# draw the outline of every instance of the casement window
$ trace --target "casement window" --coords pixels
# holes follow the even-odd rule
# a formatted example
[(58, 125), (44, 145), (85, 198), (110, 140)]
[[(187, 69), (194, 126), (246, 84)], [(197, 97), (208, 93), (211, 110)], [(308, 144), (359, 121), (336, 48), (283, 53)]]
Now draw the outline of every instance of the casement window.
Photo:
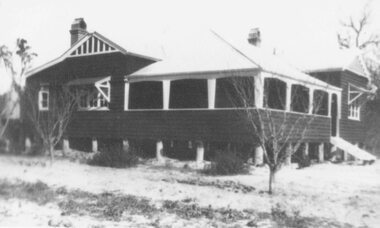
[(363, 95), (365, 90), (361, 88), (351, 84), (349, 84), (348, 87), (348, 118), (351, 119), (356, 120), (360, 120), (360, 108), (362, 100), (361, 96)]
[(76, 91), (79, 110), (108, 110), (109, 106), (110, 98), (110, 78), (108, 77), (100, 80), (96, 78), (90, 79), (83, 79), (71, 82), (69, 85), (74, 85)]
[(358, 99), (354, 100), (349, 106), (349, 111), (348, 118), (351, 119), (356, 120), (360, 120), (360, 104)]
[[(86, 87), (82, 86), (84, 87), (78, 88), (78, 103), (79, 109), (84, 110), (107, 110), (109, 105), (108, 99), (102, 94), (104, 93), (100, 93), (97, 88), (88, 86)], [(109, 98), (109, 94), (105, 94), (108, 96)]]
[(49, 110), (49, 87), (47, 85), (43, 85), (42, 87), (41, 85), (38, 95), (38, 106), (40, 111), (45, 111)]

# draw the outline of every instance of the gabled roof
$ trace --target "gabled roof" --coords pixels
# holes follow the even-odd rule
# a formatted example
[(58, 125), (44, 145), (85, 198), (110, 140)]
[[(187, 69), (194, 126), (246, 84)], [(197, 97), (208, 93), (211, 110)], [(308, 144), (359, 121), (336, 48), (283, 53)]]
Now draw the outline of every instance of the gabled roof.
[(194, 40), (191, 44), (186, 43), (180, 44), (176, 43), (174, 47), (166, 46), (165, 49), (166, 57), (161, 61), (152, 64), (146, 67), (141, 69), (126, 77), (130, 81), (157, 80), (178, 78), (179, 79), (193, 77), (216, 77), (219, 72), (221, 77), (226, 72), (227, 75), (233, 72), (241, 72), (249, 70), (258, 70), (263, 71), (308, 84), (313, 84), (322, 87), (334, 89), (339, 89), (299, 71), (282, 61), (274, 55), (267, 54), (261, 49), (250, 44), (244, 39), (240, 45), (232, 45), (215, 33), (209, 31), (203, 34), (197, 33), (198, 40)]
[[(65, 52), (61, 56), (46, 63), (38, 67), (32, 69), (26, 73), (27, 77), (31, 76), (41, 71), (59, 63), (63, 61), (68, 58), (84, 56), (102, 54), (115, 52), (119, 52), (125, 55), (133, 56), (150, 60), (155, 61), (159, 61), (159, 59), (130, 52), (126, 50), (117, 44), (113, 42), (99, 33), (95, 32), (88, 32), (87, 34), (75, 43)], [(95, 46), (96, 43), (99, 46)]]
[(343, 71), (347, 70), (365, 78), (369, 78), (370, 74), (365, 64), (362, 53), (358, 50), (339, 50), (333, 51), (329, 50), (328, 52), (313, 52), (309, 54), (304, 54), (300, 58), (295, 60), (293, 63), (303, 71), (308, 73), (315, 72), (338, 71)]

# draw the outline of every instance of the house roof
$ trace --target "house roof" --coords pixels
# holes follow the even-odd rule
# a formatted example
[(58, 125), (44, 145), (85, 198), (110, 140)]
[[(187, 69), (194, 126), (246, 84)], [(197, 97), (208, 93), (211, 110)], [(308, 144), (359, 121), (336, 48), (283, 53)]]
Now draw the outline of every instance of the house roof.
[(308, 54), (304, 54), (298, 58), (294, 59), (293, 63), (303, 71), (308, 73), (315, 72), (338, 71), (342, 71), (346, 70), (354, 73), (365, 78), (369, 78), (369, 73), (364, 61), (362, 53), (358, 50), (336, 50), (334, 51), (330, 50), (327, 52), (321, 51), (317, 52), (313, 52)]
[[(73, 57), (75, 57), (74, 53), (79, 49), (88, 41), (95, 38), (110, 47), (110, 52), (119, 52), (125, 55), (134, 56), (147, 59), (154, 61), (158, 61), (160, 60), (149, 56), (142, 55), (132, 52), (126, 50), (120, 46), (99, 33), (97, 32), (88, 32), (85, 36), (80, 39), (75, 43), (66, 51), (60, 56), (38, 67), (32, 69), (27, 72), (26, 75), (28, 77), (33, 75), (41, 71), (57, 64), (63, 61), (68, 58)], [(95, 54), (101, 54), (106, 53), (108, 52), (99, 52)]]
[(235, 71), (258, 70), (278, 75), (287, 78), (308, 84), (313, 84), (322, 87), (334, 89), (339, 89), (299, 71), (287, 64), (279, 58), (273, 55), (268, 54), (259, 48), (249, 44), (246, 40), (239, 45), (233, 45), (212, 31), (208, 31), (202, 34), (197, 33), (197, 40), (194, 40), (191, 44), (184, 42), (175, 43), (174, 47), (169, 44), (164, 47), (166, 56), (160, 61), (141, 69), (126, 77), (130, 81), (134, 81), (172, 79), (176, 79), (188, 78), (192, 76), (197, 77), (202, 74), (205, 77), (217, 77), (220, 72), (220, 77), (224, 77), (225, 73), (230, 74)]

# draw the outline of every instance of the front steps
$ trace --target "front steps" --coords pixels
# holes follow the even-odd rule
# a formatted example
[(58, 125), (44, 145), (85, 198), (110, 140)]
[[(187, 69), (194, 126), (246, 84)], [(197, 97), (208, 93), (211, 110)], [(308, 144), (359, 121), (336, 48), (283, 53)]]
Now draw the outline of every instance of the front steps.
[(375, 161), (376, 159), (376, 157), (368, 152), (362, 149), (339, 137), (331, 137), (330, 139), (330, 143), (340, 149), (351, 155), (356, 158), (360, 160), (367, 161)]

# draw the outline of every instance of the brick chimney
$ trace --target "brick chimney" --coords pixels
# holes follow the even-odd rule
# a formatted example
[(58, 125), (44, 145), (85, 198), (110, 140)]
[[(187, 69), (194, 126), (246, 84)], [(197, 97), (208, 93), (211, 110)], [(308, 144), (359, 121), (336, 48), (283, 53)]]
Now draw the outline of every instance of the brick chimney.
[(87, 34), (87, 27), (86, 23), (83, 18), (76, 18), (73, 23), (72, 23), (70, 32), (71, 36), (71, 46), (84, 36)]
[(248, 37), (248, 42), (253, 45), (259, 47), (260, 47), (261, 41), (261, 37), (259, 28), (254, 28), (250, 30)]

